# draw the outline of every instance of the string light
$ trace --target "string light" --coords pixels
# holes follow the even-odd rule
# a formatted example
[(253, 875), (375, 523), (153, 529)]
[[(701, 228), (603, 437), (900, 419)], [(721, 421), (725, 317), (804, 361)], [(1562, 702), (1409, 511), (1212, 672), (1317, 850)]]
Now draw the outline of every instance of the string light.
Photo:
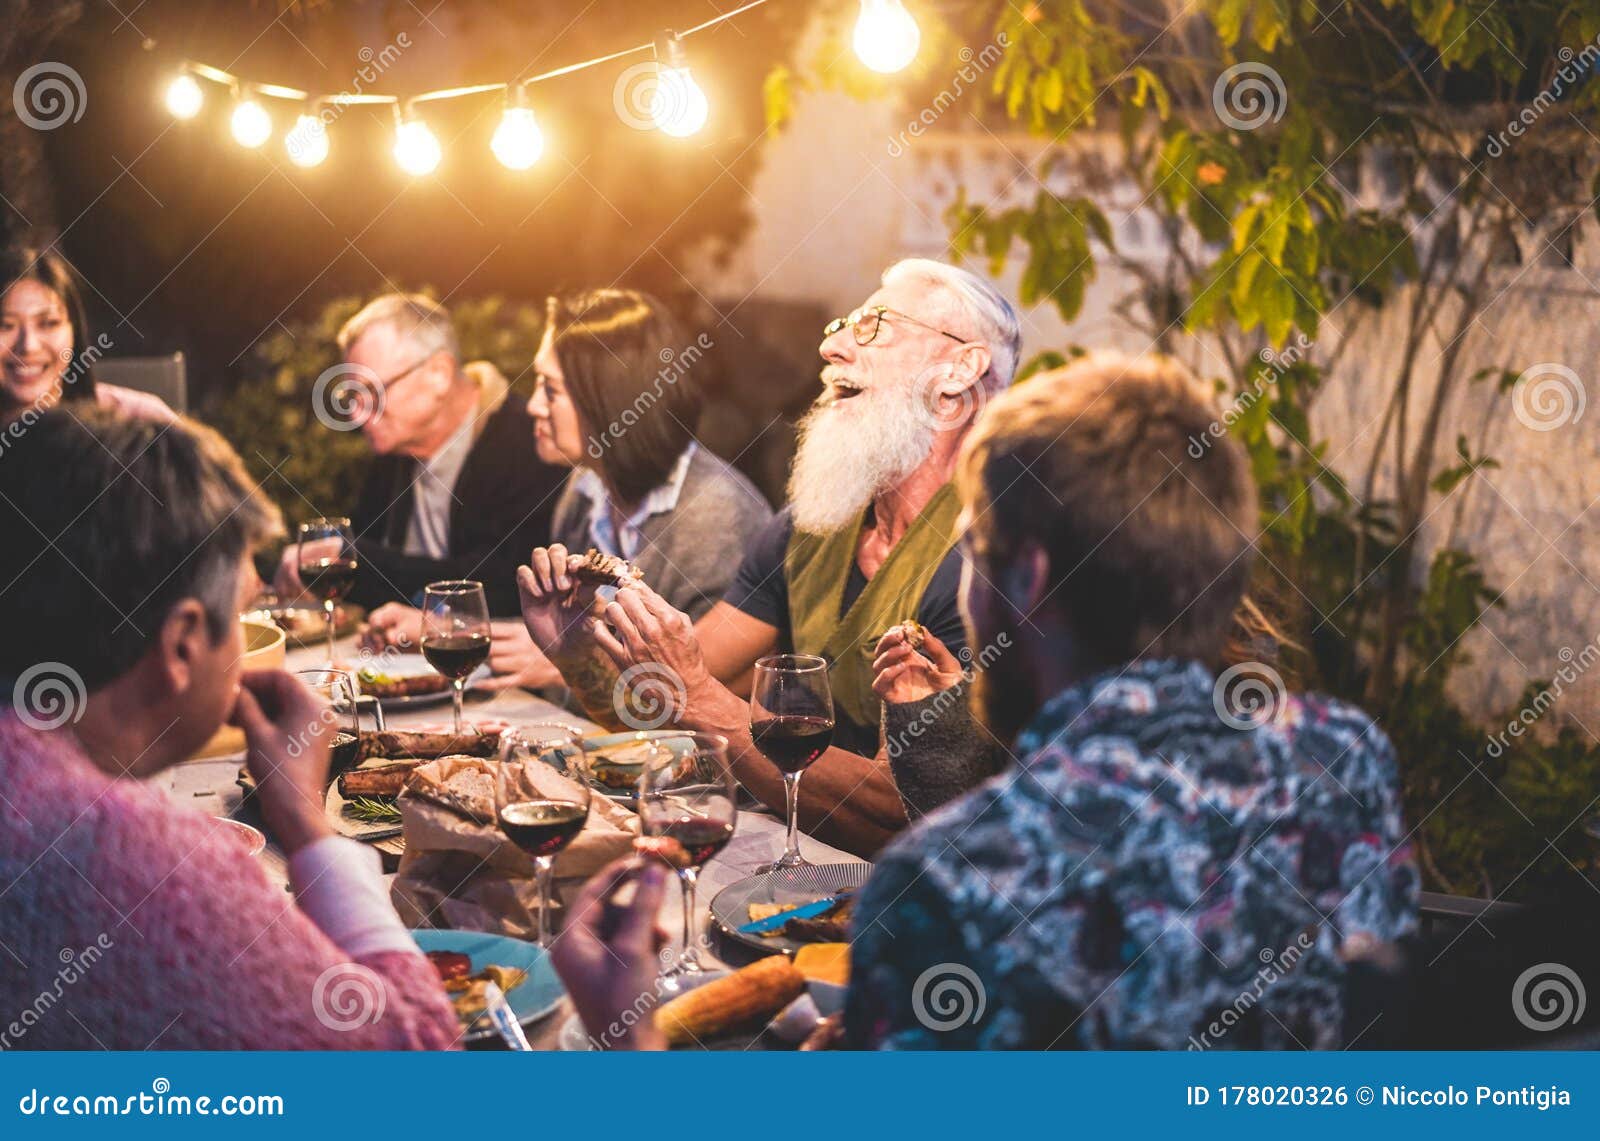
[(853, 48), (861, 62), (873, 71), (885, 74), (893, 74), (906, 68), (915, 57), (920, 45), (920, 30), (915, 20), (900, 0), (861, 0), (861, 11), (853, 33)]
[(186, 120), (194, 118), (201, 110), (204, 100), (203, 92), (198, 82), (188, 71), (183, 71), (173, 79), (166, 91), (166, 105), (170, 113), (179, 119)]
[(525, 171), (537, 162), (543, 151), (544, 139), (533, 112), (526, 104), (525, 89), (521, 84), (511, 88), (501, 121), (491, 141), (491, 150), (502, 164), (513, 171)]
[(397, 163), (408, 173), (419, 177), (432, 173), (440, 163), (442, 156), (442, 148), (437, 138), (424, 122), (409, 111), (401, 118), (397, 109), (398, 122), (393, 152)]
[[(490, 83), (421, 93), (403, 101), (399, 96), (359, 92), (318, 96), (293, 88), (247, 80), (198, 61), (186, 61), (166, 89), (166, 106), (177, 119), (194, 118), (205, 104), (201, 79), (232, 88), (235, 100), (230, 122), (233, 137), (244, 147), (257, 149), (272, 137), (272, 119), (258, 99), (264, 97), (296, 101), (305, 108), (284, 140), (290, 160), (302, 167), (315, 167), (327, 159), (330, 147), (324, 106), (389, 105), (396, 109), (393, 153), (401, 168), (417, 177), (434, 172), (443, 157), (439, 140), (415, 111), (416, 104), (504, 91), (507, 104), (490, 146), (497, 159), (511, 170), (526, 170), (539, 160), (544, 148), (543, 134), (525, 96), (526, 87), (655, 49), (656, 74), (647, 109), (651, 125), (669, 135), (682, 138), (703, 129), (709, 117), (709, 101), (688, 67), (681, 41), (770, 2), (766, 0), (750, 0), (682, 31), (667, 31), (653, 41), (541, 73), (512, 83)], [(883, 72), (903, 69), (915, 54), (921, 38), (916, 24), (899, 0), (864, 0), (855, 32), (855, 49), (867, 65)]]
[(656, 128), (667, 135), (681, 138), (694, 134), (704, 127), (709, 113), (708, 100), (690, 72), (680, 37), (670, 31), (662, 34), (656, 41), (657, 81), (650, 95), (649, 114)]
[(325, 124), (319, 113), (305, 112), (298, 117), (294, 126), (285, 137), (285, 144), (290, 160), (302, 168), (311, 168), (319, 165), (328, 157), (330, 146)]
[(270, 138), (272, 130), (272, 121), (264, 107), (252, 96), (244, 96), (237, 102), (231, 116), (231, 130), (234, 138), (240, 145), (252, 149), (258, 148)]

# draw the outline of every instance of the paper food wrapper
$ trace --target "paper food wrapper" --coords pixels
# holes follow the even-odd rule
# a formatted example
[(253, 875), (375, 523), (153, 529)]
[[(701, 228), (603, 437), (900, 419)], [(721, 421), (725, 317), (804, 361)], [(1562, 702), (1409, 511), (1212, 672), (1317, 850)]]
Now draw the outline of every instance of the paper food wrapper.
[[(397, 799), (402, 818), (404, 849), (390, 896), (402, 920), (414, 928), (445, 928), (503, 934), (530, 940), (537, 938), (539, 898), (534, 860), (505, 838), (494, 822), (493, 773), (499, 762), (467, 757), (445, 757), (419, 767), (415, 774), (425, 784), (432, 782), (467, 794), (469, 808), (476, 808), (480, 821), (407, 791)], [(554, 860), (552, 902), (558, 910), (603, 865), (630, 853), (639, 828), (637, 816), (598, 793), (593, 796), (589, 817), (583, 830)], [(532, 797), (566, 795), (573, 782), (547, 765), (527, 768), (532, 781), (527, 790)], [(559, 910), (551, 918), (552, 931), (559, 929)]]

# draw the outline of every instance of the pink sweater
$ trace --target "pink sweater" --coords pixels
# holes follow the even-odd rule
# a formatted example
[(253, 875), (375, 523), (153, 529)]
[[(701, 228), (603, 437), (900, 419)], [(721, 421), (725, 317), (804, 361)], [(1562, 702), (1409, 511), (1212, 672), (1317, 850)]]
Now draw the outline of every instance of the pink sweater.
[[(0, 720), (0, 1048), (335, 1049), (448, 1048), (458, 1039), (458, 1025), (431, 966), (400, 931), (345, 938), (346, 943), (386, 949), (353, 954), (340, 949), (282, 887), (273, 886), (239, 838), (205, 814), (173, 803), (160, 791), (135, 780), (109, 778), (94, 767), (65, 733), (37, 733), (6, 713)], [(324, 840), (309, 847), (341, 858), (316, 864), (327, 883), (349, 876), (349, 840)], [(340, 890), (362, 895), (367, 906), (382, 896), (375, 859), (365, 873), (357, 851), (354, 874)], [(308, 874), (298, 853), (290, 877)], [(313, 885), (296, 881), (296, 893), (305, 897)]]

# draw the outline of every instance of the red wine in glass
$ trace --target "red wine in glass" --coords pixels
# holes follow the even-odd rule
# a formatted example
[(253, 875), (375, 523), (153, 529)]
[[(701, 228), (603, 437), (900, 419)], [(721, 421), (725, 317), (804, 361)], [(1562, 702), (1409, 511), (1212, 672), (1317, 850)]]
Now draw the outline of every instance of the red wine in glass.
[(752, 735), (757, 748), (784, 774), (802, 773), (831, 746), (834, 733), (834, 721), (820, 716), (796, 715), (781, 715), (752, 720)]
[(489, 658), (492, 640), (488, 634), (472, 632), (468, 633), (425, 638), (422, 643), (422, 654), (432, 668), (443, 676), (452, 680), (467, 678)]
[(354, 587), (358, 571), (358, 564), (355, 559), (337, 558), (324, 558), (301, 564), (299, 574), (307, 592), (320, 602), (336, 602), (345, 598)]
[(732, 838), (735, 828), (731, 821), (682, 814), (676, 818), (661, 820), (646, 819), (643, 823), (645, 834), (674, 840), (682, 851), (682, 858), (690, 867), (699, 868), (716, 856)]
[(535, 799), (515, 802), (502, 806), (499, 811), (499, 825), (505, 836), (529, 855), (535, 857), (552, 856), (563, 849), (582, 831), (588, 815), (588, 805), (567, 801)]

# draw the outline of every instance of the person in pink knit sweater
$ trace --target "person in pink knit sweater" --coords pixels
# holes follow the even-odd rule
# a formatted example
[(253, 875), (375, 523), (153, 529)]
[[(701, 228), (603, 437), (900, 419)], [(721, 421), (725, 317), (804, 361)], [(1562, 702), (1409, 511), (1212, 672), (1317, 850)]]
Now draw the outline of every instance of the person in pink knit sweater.
[[(12, 693), (0, 716), (0, 1020), (0, 1048), (239, 1049), (447, 1049), (458, 1040), (458, 1023), (436, 977), (389, 905), (374, 851), (331, 832), (321, 810), (329, 744), (317, 698), (284, 671), (243, 672), (238, 610), (259, 586), (250, 555), (282, 525), (229, 446), (210, 429), (183, 419), (167, 424), (93, 408), (46, 412), (0, 458), (0, 676)], [(226, 719), (243, 730), (265, 820), (288, 856), (291, 894), (274, 885), (228, 827), (158, 791), (145, 779), (192, 754)]]

